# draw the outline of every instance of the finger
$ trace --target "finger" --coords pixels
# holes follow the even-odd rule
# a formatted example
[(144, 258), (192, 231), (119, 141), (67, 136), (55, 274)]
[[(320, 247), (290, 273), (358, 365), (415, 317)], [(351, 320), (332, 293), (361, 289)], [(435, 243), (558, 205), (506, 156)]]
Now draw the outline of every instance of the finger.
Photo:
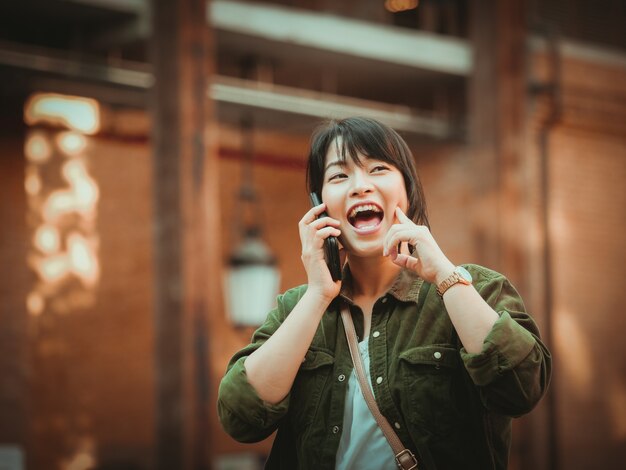
[[(404, 213), (398, 205), (394, 213), (396, 222), (392, 225), (388, 231), (383, 241), (383, 246), (386, 247), (390, 246), (389, 240), (390, 240), (400, 231), (408, 229), (406, 228), (412, 229), (416, 226), (413, 221), (408, 218)], [(386, 252), (384, 248), (383, 252), (386, 256)], [(410, 224), (407, 228), (407, 224)], [(400, 248), (397, 249), (400, 250)]]
[[(398, 243), (397, 247), (398, 253), (411, 254), (412, 254), (414, 246), (409, 243), (410, 242), (403, 241)], [(405, 251), (403, 253), (403, 247), (406, 247)]]
[(389, 254), (388, 247), (390, 246), (389, 241), (393, 235), (392, 231), (394, 226), (392, 226), (383, 239), (383, 256), (388, 256)]
[(390, 228), (385, 236), (383, 240), (383, 253), (386, 257), (392, 244), (391, 240), (395, 239), (398, 232), (404, 229), (403, 225), (397, 224), (393, 224)]
[(390, 259), (394, 260), (398, 254), (399, 253), (398, 249), (398, 245), (392, 245), (389, 247), (385, 248), (385, 250), (384, 255), (390, 257)]
[(413, 221), (406, 216), (406, 215), (399, 206), (395, 209), (395, 213), (398, 219), (401, 223), (413, 223)]
[(387, 235), (384, 241), (384, 246), (383, 253), (391, 253), (393, 249), (397, 252), (399, 250), (398, 245), (404, 242), (414, 244), (415, 232), (415, 227), (407, 227), (399, 226), (399, 228), (395, 230), (390, 230)]
[(341, 231), (333, 227), (327, 227), (315, 232), (312, 237), (308, 238), (304, 238), (302, 242), (302, 253), (311, 253), (316, 252), (322, 248), (323, 248), (324, 240), (331, 236), (338, 237), (341, 235)]
[(309, 224), (315, 220), (326, 208), (325, 202), (313, 207), (307, 211), (300, 221), (304, 224)]
[(341, 231), (338, 229), (334, 227), (326, 226), (316, 232), (316, 237), (318, 237), (324, 240), (329, 237), (332, 236), (338, 237), (341, 235)]
[(318, 230), (326, 226), (332, 226), (337, 227), (341, 224), (340, 223), (339, 221), (330, 217), (326, 216), (327, 217), (322, 217), (318, 219), (313, 220), (310, 224), (307, 224), (312, 228)]
[(417, 267), (418, 261), (417, 259), (411, 256), (404, 254), (398, 254), (392, 261), (397, 265), (410, 270), (416, 271)]

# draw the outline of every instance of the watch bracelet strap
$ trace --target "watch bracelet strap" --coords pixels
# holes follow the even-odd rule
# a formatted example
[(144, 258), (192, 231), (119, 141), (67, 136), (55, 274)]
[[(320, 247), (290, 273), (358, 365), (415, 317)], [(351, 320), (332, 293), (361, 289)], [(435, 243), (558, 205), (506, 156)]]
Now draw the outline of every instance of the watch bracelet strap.
[(435, 289), (441, 298), (445, 292), (454, 285), (458, 283), (460, 279), (460, 275), (456, 272), (453, 272), (450, 276), (442, 281)]
[(364, 399), (374, 418), (390, 445), (396, 458), (396, 463), (400, 469), (405, 470), (418, 469), (418, 463), (416, 458), (410, 450), (405, 447), (385, 417), (383, 416), (378, 407), (374, 396), (365, 374), (364, 365), (358, 347), (358, 342), (356, 333), (349, 308), (344, 304), (341, 308), (341, 316), (356, 376), (358, 380)]

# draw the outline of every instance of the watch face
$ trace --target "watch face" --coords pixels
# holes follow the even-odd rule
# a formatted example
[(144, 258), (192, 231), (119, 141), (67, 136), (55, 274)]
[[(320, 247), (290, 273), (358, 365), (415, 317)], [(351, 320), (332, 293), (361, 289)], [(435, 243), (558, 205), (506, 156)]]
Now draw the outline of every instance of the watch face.
[(472, 277), (470, 273), (464, 267), (460, 266), (456, 267), (456, 271), (467, 284), (472, 283)]

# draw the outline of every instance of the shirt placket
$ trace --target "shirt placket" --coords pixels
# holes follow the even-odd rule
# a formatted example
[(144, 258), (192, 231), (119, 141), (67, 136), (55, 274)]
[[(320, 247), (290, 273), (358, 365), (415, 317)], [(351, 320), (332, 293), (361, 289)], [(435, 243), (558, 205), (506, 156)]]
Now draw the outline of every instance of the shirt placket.
[(377, 301), (374, 306), (372, 314), (372, 324), (369, 342), (370, 364), (370, 371), (373, 389), (379, 409), (393, 427), (401, 441), (406, 445), (412, 442), (401, 414), (393, 401), (388, 379), (389, 369), (388, 353), (390, 346), (387, 333), (387, 327), (390, 317), (393, 313), (395, 299), (388, 294)]
[(326, 443), (321, 450), (321, 463), (320, 468), (334, 468), (335, 464), (336, 455), (339, 445), (342, 431), (346, 393), (350, 375), (353, 367), (340, 316), (338, 316), (335, 352), (335, 363), (333, 371), (333, 379), (330, 392), (330, 404), (329, 417), (325, 424)]

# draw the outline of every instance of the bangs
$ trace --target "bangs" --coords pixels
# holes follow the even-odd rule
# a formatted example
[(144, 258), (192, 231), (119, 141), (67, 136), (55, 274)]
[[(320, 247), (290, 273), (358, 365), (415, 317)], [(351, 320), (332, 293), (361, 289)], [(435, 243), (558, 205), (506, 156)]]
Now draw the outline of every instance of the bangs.
[[(363, 167), (364, 163), (359, 156), (360, 155), (368, 159), (380, 160), (398, 167), (402, 167), (402, 162), (398, 160), (398, 148), (390, 141), (384, 128), (375, 122), (363, 120), (354, 119), (341, 121), (331, 121), (330, 125), (324, 126), (323, 131), (317, 137), (317, 145), (313, 144), (312, 155), (317, 162), (317, 171), (324, 171), (324, 164), (328, 150), (333, 144), (340, 163), (345, 164), (349, 157), (358, 167)], [(321, 184), (316, 185), (315, 191), (321, 191)]]
[(398, 166), (399, 164), (390, 145), (388, 145), (384, 130), (369, 122), (364, 125), (353, 125), (349, 126), (337, 124), (333, 127), (332, 135), (329, 141), (330, 145), (335, 145), (338, 158), (341, 163), (346, 163), (348, 157), (357, 165), (362, 167), (364, 163), (359, 157), (359, 154), (367, 158), (379, 160)]

